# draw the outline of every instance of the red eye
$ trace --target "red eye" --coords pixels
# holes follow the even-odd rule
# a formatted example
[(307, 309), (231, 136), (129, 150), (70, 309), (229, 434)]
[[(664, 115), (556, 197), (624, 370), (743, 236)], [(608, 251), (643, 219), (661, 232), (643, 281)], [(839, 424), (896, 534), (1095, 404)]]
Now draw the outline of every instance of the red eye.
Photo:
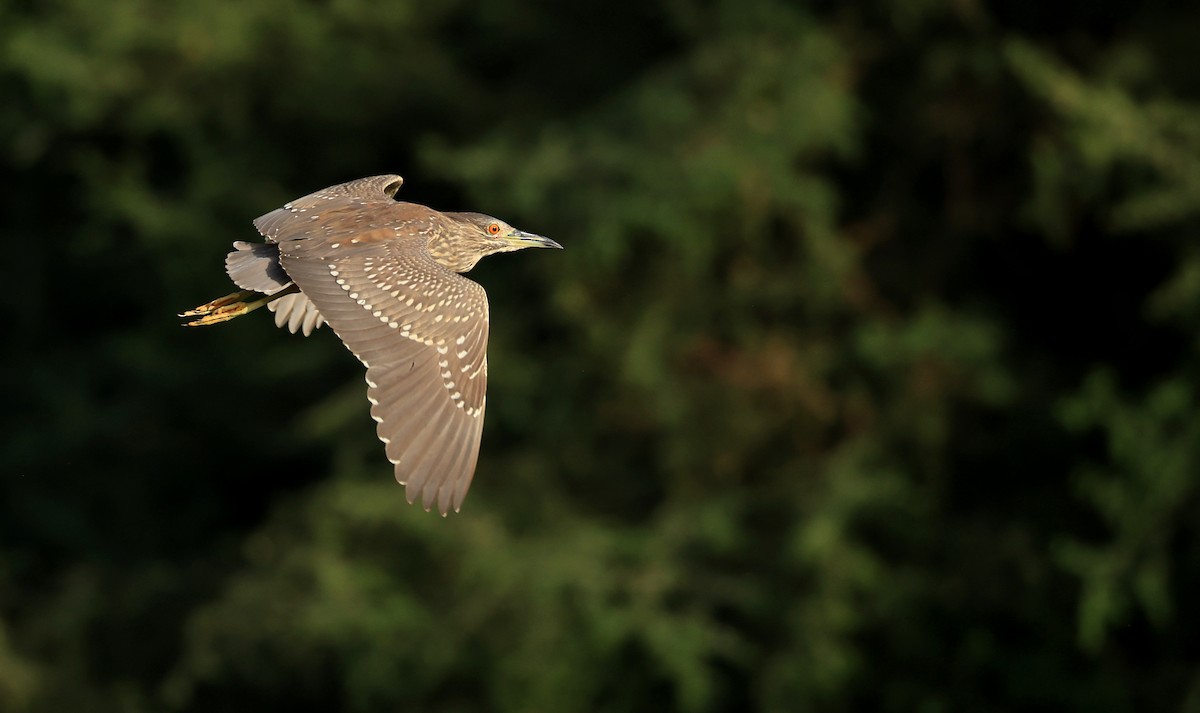
[(501, 231), (501, 226), (497, 223), (492, 223), (487, 226), (487, 230), (488, 234), (493, 235), (499, 235)]

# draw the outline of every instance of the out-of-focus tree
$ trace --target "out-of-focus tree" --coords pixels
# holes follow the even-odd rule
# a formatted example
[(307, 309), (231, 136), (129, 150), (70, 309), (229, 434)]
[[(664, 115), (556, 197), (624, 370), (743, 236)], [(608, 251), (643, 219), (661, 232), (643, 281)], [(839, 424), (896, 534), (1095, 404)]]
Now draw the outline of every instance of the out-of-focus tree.
[[(771, 0), (645, 3), (626, 12), (604, 3), (325, 2), (156, 5), (67, 1), (0, 11), (0, 172), (6, 186), (0, 225), (10, 241), (5, 439), (0, 454), (0, 707), (10, 710), (789, 710), (1199, 709), (1197, 513), (1200, 141), (1196, 47), (1181, 31), (1200, 11), (1156, 6), (1116, 13), (1076, 2), (1069, 25), (1036, 6), (884, 1), (829, 7)], [(477, 479), (463, 513), (444, 520), (404, 505), (371, 428), (355, 363), (326, 333), (304, 340), (272, 330), (259, 314), (207, 332), (178, 330), (169, 313), (225, 291), (219, 260), (229, 241), (250, 236), (246, 219), (308, 190), (350, 178), (395, 170), (408, 178), (402, 197), (445, 208), (480, 208), (564, 243), (565, 252), (488, 259), (471, 275), (490, 290), (493, 318), (489, 422)]]

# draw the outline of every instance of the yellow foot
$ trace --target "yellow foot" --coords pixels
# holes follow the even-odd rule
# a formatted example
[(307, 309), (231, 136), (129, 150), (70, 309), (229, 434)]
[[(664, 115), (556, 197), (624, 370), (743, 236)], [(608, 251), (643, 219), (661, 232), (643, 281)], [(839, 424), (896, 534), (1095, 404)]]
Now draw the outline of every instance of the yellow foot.
[[(282, 289), (268, 296), (252, 291), (241, 291), (227, 295), (178, 315), (182, 317), (197, 317), (195, 319), (185, 322), (183, 326), (204, 326), (230, 320), (259, 308), (283, 296), (299, 292), (299, 288), (294, 283), (290, 283)], [(251, 301), (247, 298), (258, 298)]]
[(241, 291), (224, 296), (205, 304), (184, 312), (177, 316), (184, 317), (203, 316), (211, 314), (223, 307), (232, 304), (237, 303), (250, 297), (256, 296), (258, 293), (250, 291)]
[(202, 313), (199, 308), (179, 316), (187, 316), (200, 315), (195, 319), (185, 322), (182, 326), (205, 326), (230, 320), (247, 313), (254, 308), (251, 304), (243, 302), (223, 305)]

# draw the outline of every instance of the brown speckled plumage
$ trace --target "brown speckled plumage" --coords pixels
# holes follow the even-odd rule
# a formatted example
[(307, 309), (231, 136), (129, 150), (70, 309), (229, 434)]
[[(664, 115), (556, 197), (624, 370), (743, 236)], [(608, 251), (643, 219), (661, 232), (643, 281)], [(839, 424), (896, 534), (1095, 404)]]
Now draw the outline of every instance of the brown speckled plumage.
[(393, 200), (403, 180), (391, 175), (367, 178), (327, 188), (294, 201), (253, 221), (266, 244), (236, 243), (225, 264), (231, 279), (244, 290), (185, 313), (197, 325), (224, 321), (266, 304), (275, 312), (276, 324), (307, 335), (327, 322), (367, 370), (368, 398), (379, 436), (411, 503), (419, 498), (426, 510), (436, 505), (443, 514), (460, 508), (475, 471), (486, 405), (488, 304), (484, 288), (458, 274), (469, 270), (485, 255), (531, 247), (561, 247), (550, 240), (514, 229), (499, 220), (477, 213), (442, 213), (420, 205)]

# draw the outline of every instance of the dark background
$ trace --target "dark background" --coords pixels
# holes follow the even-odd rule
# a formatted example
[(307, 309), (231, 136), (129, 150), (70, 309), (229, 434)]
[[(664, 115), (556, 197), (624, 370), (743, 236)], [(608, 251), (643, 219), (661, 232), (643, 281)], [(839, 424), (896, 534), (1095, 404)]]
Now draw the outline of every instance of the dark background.
[[(1200, 103), (1200, 6), (1195, 3), (993, 2), (950, 0), (802, 3), (767, 0), (550, 1), (354, 0), (160, 3), (149, 0), (0, 1), (0, 238), (3, 242), (0, 479), (0, 711), (62, 711), (1200, 711)], [(480, 468), (462, 513), (445, 519), (406, 504), (369, 419), (360, 367), (327, 329), (306, 340), (274, 328), (266, 311), (207, 330), (182, 330), (173, 314), (230, 291), (221, 263), (231, 241), (254, 238), (249, 219), (310, 191), (364, 175), (404, 174), (403, 200), (494, 214), (567, 247), (488, 258), (472, 275), (492, 297), (491, 391)]]

